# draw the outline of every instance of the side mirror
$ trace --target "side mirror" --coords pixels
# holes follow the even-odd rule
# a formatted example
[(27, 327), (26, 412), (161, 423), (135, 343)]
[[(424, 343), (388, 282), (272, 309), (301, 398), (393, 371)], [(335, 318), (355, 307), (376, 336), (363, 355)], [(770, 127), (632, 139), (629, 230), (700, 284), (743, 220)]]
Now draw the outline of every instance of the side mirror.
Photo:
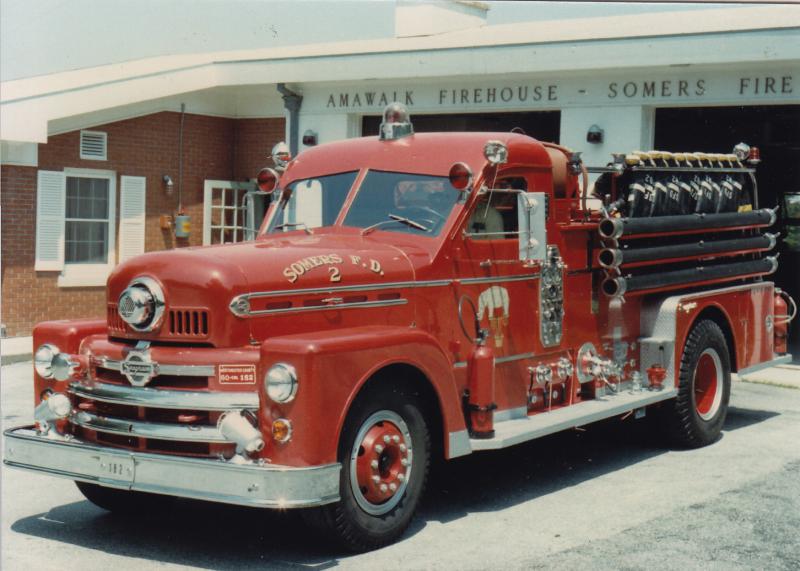
[(547, 194), (543, 192), (524, 192), (518, 194), (519, 259), (524, 261), (541, 262), (546, 261), (547, 241), (546, 221), (547, 207)]

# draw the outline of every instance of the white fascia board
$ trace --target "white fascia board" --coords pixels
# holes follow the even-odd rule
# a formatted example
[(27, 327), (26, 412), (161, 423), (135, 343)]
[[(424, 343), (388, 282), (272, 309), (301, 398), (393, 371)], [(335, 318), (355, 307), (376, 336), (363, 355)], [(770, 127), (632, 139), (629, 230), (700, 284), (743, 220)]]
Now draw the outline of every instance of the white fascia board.
[(83, 88), (76, 88), (47, 95), (25, 98), (0, 105), (0, 139), (46, 143), (48, 132), (48, 121), (88, 113), (98, 110), (130, 105), (151, 99), (207, 89), (216, 85), (216, 80), (213, 66), (205, 65), (167, 74), (150, 75), (116, 80)]
[(553, 43), (635, 39), (773, 29), (800, 28), (800, 6), (782, 5), (750, 7), (731, 6), (721, 9), (666, 12), (597, 18), (506, 24), (421, 37), (366, 40), (313, 44), (256, 50), (239, 50), (213, 53), (164, 56), (4, 82), (0, 95), (0, 102), (12, 102), (20, 99), (104, 84), (113, 84), (133, 78), (179, 73), (216, 63), (227, 63), (324, 57), (365, 54), (379, 55), (387, 53), (521, 45), (533, 47)]
[(496, 48), (518, 45), (537, 49), (548, 44), (594, 41), (645, 39), (673, 36), (678, 37), (695, 35), (792, 28), (800, 29), (800, 6), (781, 5), (750, 7), (733, 6), (720, 9), (666, 12), (609, 17), (537, 22), (527, 22), (490, 26), (435, 35), (409, 38), (381, 39), (273, 48), (266, 50), (239, 50), (217, 54), (213, 61), (220, 63), (229, 63), (268, 60), (297, 59), (364, 54), (379, 55), (389, 53), (488, 48)]
[(556, 73), (560, 76), (609, 70), (631, 70), (664, 67), (684, 67), (696, 69), (706, 66), (739, 66), (747, 64), (757, 65), (800, 61), (800, 42), (796, 42), (797, 34), (792, 30), (770, 30), (706, 36), (664, 37), (635, 40), (592, 41), (531, 46), (501, 46), (483, 49), (428, 50), (416, 52), (410, 58), (408, 52), (319, 57), (302, 59), (270, 60), (217, 64), (220, 84), (234, 85), (240, 82), (251, 82), (253, 77), (272, 77), (288, 83), (307, 83), (378, 80), (439, 80), (443, 78), (474, 78), (549, 75)]
[(267, 77), (271, 82), (300, 83), (394, 79), (415, 79), (501, 75), (644, 68), (677, 65), (717, 65), (800, 60), (800, 42), (795, 41), (800, 27), (800, 7), (783, 5), (692, 11), (690, 17), (684, 12), (502, 25), (425, 37), (348, 42), (184, 56), (169, 56), (2, 83), (0, 109), (0, 139), (46, 143), (48, 121), (219, 86), (247, 85)]

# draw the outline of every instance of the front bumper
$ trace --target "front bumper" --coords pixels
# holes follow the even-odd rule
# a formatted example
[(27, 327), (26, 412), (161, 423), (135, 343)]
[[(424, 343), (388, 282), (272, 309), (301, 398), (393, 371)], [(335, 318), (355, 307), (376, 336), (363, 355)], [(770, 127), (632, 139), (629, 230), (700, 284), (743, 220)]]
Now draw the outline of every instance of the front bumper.
[(340, 463), (302, 468), (263, 464), (236, 464), (214, 459), (189, 458), (129, 451), (103, 447), (73, 439), (68, 441), (56, 440), (41, 436), (31, 427), (18, 427), (4, 432), (4, 463), (12, 467), (117, 488), (262, 508), (289, 508), (317, 506), (338, 501)]

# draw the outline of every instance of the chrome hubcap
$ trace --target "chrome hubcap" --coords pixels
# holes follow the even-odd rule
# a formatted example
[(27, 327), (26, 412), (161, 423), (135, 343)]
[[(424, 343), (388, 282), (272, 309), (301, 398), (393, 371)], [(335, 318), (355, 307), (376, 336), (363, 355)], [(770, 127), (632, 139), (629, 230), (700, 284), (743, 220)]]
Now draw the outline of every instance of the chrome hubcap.
[(410, 479), (413, 453), (411, 436), (407, 425), (399, 415), (391, 411), (383, 410), (375, 413), (365, 420), (356, 437), (350, 459), (350, 482), (354, 496), (359, 506), (366, 512), (372, 515), (382, 515), (392, 510), (401, 500)]

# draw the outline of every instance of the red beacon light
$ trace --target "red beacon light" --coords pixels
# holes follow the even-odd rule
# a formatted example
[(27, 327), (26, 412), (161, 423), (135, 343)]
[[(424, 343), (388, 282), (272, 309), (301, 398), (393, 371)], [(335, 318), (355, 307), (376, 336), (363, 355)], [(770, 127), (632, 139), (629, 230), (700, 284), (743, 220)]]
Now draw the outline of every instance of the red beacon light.
[(264, 168), (258, 173), (257, 180), (257, 184), (260, 191), (267, 193), (271, 193), (276, 189), (279, 176), (277, 172), (270, 168)]
[(473, 174), (469, 166), (462, 162), (458, 162), (453, 164), (449, 172), (449, 181), (454, 188), (460, 191), (468, 191), (471, 184)]
[(738, 144), (734, 148), (734, 153), (740, 162), (748, 162), (749, 164), (756, 165), (761, 162), (760, 155), (760, 150), (756, 147), (752, 147), (743, 142)]

